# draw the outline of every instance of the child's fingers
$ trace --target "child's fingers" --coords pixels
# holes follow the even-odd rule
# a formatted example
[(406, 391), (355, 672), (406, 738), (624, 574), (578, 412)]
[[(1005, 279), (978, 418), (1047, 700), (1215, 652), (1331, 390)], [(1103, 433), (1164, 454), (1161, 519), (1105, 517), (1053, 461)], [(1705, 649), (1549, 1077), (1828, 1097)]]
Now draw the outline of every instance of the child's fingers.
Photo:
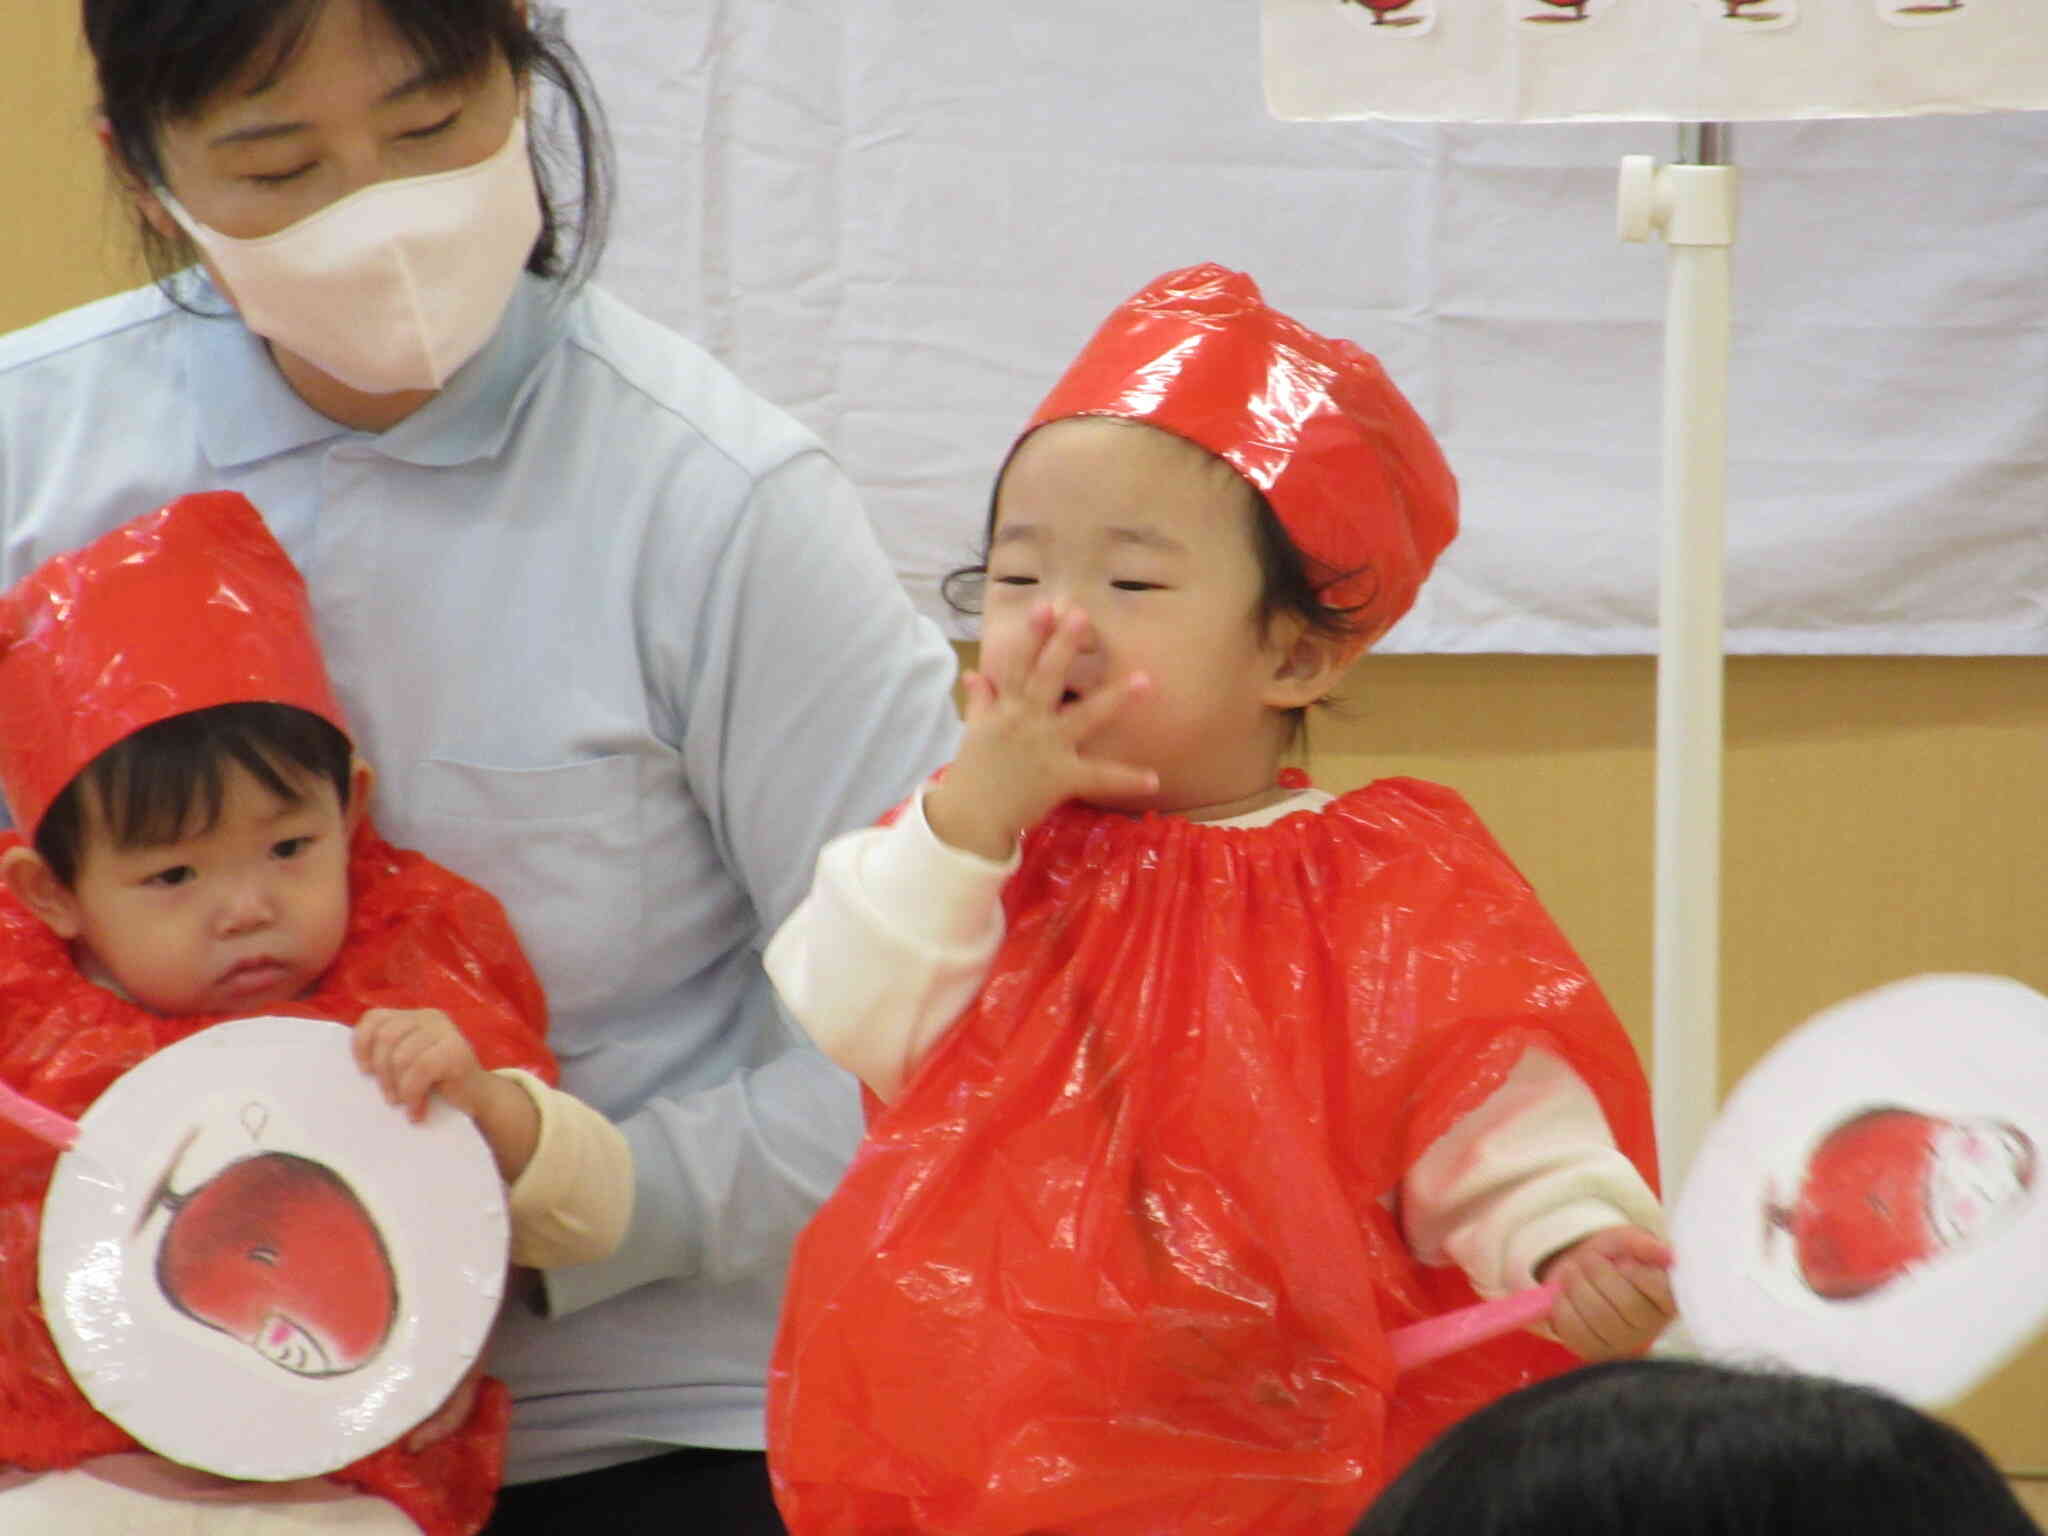
[(1657, 1330), (1670, 1317), (1671, 1301), (1668, 1278), (1662, 1270), (1626, 1262), (1619, 1265), (1608, 1263), (1591, 1267), (1586, 1277), (1619, 1322), (1633, 1333)]
[(1668, 1269), (1660, 1266), (1624, 1266), (1623, 1273), (1647, 1304), (1649, 1311), (1649, 1326), (1659, 1331), (1677, 1315), (1677, 1305)]
[(437, 1042), (437, 1031), (418, 1014), (397, 1013), (379, 1022), (371, 1034), (368, 1069), (378, 1080), (387, 1102), (407, 1108), (416, 1120), (424, 1113), (425, 1097), (433, 1085), (432, 1055)]
[(1668, 1278), (1661, 1269), (1631, 1264), (1624, 1268), (1600, 1259), (1573, 1267), (1563, 1278), (1564, 1288), (1552, 1322), (1562, 1341), (1588, 1359), (1635, 1353), (1652, 1341), (1673, 1315)]
[(1099, 760), (1084, 760), (1084, 771), (1074, 793), (1079, 798), (1090, 800), (1124, 801), (1149, 795), (1157, 792), (1159, 781), (1155, 771), (1118, 763)]
[(408, 1031), (407, 1021), (401, 1014), (386, 1014), (373, 1019), (367, 1017), (357, 1027), (357, 1058), (364, 1071), (376, 1078), (384, 1091), (387, 1101), (394, 1102), (392, 1084), (392, 1066), (395, 1054), (399, 1050)]
[(996, 700), (996, 687), (982, 672), (966, 672), (961, 675), (961, 686), (964, 697), (962, 714), (966, 724), (974, 724)]
[(1021, 698), (1033, 710), (1049, 711), (1057, 707), (1064, 693), (1070, 669), (1090, 626), (1086, 614), (1077, 607), (1056, 611), (1053, 625), (1032, 662), (1019, 690)]
[(400, 1098), (416, 1121), (423, 1118), (433, 1095), (438, 1090), (445, 1094), (453, 1083), (458, 1081), (469, 1064), (469, 1053), (460, 1042), (444, 1034), (437, 1033), (430, 1036), (403, 1066), (400, 1083)]
[(417, 1028), (411, 1028), (391, 1041), (381, 1057), (379, 1075), (388, 1102), (401, 1106), (417, 1118), (422, 1091), (418, 1084), (418, 1065), (428, 1043)]
[(379, 1052), (386, 1041), (397, 1015), (389, 1009), (374, 1009), (364, 1013), (351, 1033), (351, 1049), (358, 1066), (367, 1073), (374, 1073)]
[(1631, 1262), (1644, 1266), (1668, 1269), (1673, 1261), (1673, 1253), (1668, 1243), (1643, 1228), (1630, 1225), (1611, 1228), (1596, 1235), (1593, 1240), (1605, 1256), (1614, 1262), (1624, 1264)]
[(1132, 702), (1150, 689), (1152, 680), (1144, 672), (1134, 672), (1123, 678), (1096, 690), (1070, 707), (1061, 717), (1072, 741), (1083, 741), (1095, 731), (1118, 717)]
[(404, 1109), (414, 1121), (422, 1120), (436, 1091), (451, 1097), (475, 1064), (473, 1052), (446, 1014), (436, 1009), (408, 1010), (379, 1009), (365, 1012), (356, 1024), (352, 1046), (359, 1067), (376, 1079), (386, 1102)]
[(1552, 1317), (1552, 1325), (1560, 1340), (1575, 1353), (1588, 1360), (1614, 1358), (1628, 1351), (1631, 1333), (1607, 1299), (1585, 1274), (1575, 1274), (1567, 1280)]
[(423, 1119), (434, 1091), (446, 1078), (445, 1063), (438, 1054), (430, 1053), (413, 1060), (406, 1069), (400, 1082), (400, 1102), (415, 1122)]
[(1602, 1267), (1580, 1272), (1568, 1290), (1579, 1317), (1591, 1334), (1609, 1351), (1620, 1352), (1627, 1348), (1631, 1339), (1647, 1323), (1649, 1312), (1634, 1292), (1611, 1268)]
[(1019, 691), (1050, 634), (1058, 627), (1059, 611), (1051, 601), (1041, 601), (1032, 607), (1027, 621), (1034, 642), (1021, 652), (1005, 649), (983, 652), (980, 661), (980, 670), (990, 685), (992, 697), (1012, 696)]
[(1605, 1352), (1600, 1340), (1581, 1316), (1577, 1302), (1567, 1289), (1559, 1294), (1546, 1320), (1551, 1331), (1562, 1345), (1583, 1359), (1592, 1360), (1602, 1358)]

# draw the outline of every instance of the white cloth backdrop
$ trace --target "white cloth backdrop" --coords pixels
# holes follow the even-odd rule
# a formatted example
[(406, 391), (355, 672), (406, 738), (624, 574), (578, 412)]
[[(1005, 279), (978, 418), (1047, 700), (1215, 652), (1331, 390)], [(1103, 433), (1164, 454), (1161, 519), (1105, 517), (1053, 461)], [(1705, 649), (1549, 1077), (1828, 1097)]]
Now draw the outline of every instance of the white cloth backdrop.
[[(1663, 251), (1616, 240), (1613, 187), (1622, 154), (1671, 155), (1673, 131), (1654, 124), (1482, 127), (1279, 123), (1266, 114), (1255, 0), (1054, 0), (1000, 5), (897, 0), (569, 0), (566, 20), (611, 113), (620, 164), (620, 201), (603, 280), (633, 303), (695, 338), (822, 434), (856, 479), (908, 589), (938, 615), (937, 578), (973, 554), (993, 472), (1018, 425), (1109, 307), (1159, 271), (1207, 258), (1251, 271), (1278, 306), (1379, 353), (1440, 435), (1465, 488), (1465, 532), (1386, 651), (1650, 652), (1655, 649)], [(1744, 178), (1732, 372), (1727, 648), (1735, 652), (2048, 653), (2048, 113), (1744, 125), (1735, 139)]]

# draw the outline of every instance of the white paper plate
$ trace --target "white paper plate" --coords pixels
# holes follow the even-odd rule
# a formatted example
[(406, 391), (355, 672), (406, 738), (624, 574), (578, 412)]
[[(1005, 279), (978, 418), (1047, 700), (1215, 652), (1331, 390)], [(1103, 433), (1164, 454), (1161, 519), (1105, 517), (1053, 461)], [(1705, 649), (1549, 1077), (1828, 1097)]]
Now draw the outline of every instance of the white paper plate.
[(67, 1368), (93, 1405), (150, 1449), (179, 1462), (238, 1479), (282, 1480), (326, 1473), (388, 1445), (438, 1408), (482, 1350), (502, 1292), (509, 1239), (502, 1186), (485, 1142), (466, 1117), (439, 1103), (415, 1126), (354, 1063), (344, 1026), (269, 1016), (219, 1025), (158, 1053), (119, 1079), (81, 1119), (79, 1143), (58, 1161), (44, 1212), (39, 1281), (47, 1320)]
[[(2048, 1318), (2048, 1198), (2042, 1187), (2048, 1148), (2048, 999), (2007, 977), (1917, 976), (1826, 1009), (1773, 1049), (1740, 1083), (1705, 1138), (1674, 1213), (1675, 1286), (1682, 1319), (1703, 1353), (1715, 1358), (1784, 1366), (1873, 1385), (1925, 1407), (1953, 1402), (2025, 1345)], [(1885, 1242), (1864, 1240), (1833, 1267), (1863, 1274), (1860, 1294), (1828, 1296), (1820, 1291), (1846, 1289), (1781, 1220), (1813, 1179), (1816, 1160), (1855, 1116), (1888, 1107), (1948, 1122), (1969, 1120), (2009, 1127), (2032, 1145), (2032, 1182), (1971, 1233), (1945, 1245), (1893, 1241), (1891, 1249), (1927, 1250), (1914, 1260), (1875, 1262)], [(1893, 1185), (1864, 1181), (1861, 1210), (1847, 1210), (1841, 1177), (1827, 1194), (1846, 1224), (1829, 1230), (1870, 1233), (1880, 1200), (1896, 1203), (1898, 1158), (1893, 1158)]]

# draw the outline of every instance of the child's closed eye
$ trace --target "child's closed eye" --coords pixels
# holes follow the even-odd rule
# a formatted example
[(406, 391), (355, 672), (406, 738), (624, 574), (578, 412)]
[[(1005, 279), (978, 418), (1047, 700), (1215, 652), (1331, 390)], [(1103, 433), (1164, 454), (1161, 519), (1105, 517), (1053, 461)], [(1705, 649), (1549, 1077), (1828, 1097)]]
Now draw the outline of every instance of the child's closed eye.
[(1112, 581), (1111, 585), (1116, 590), (1129, 592), (1163, 590), (1165, 585), (1162, 583), (1130, 579)]

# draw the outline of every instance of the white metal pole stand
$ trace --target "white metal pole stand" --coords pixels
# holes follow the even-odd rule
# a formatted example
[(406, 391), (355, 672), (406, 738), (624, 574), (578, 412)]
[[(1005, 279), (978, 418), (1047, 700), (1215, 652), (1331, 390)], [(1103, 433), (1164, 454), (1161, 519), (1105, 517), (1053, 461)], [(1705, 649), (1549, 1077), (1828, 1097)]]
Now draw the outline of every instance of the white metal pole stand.
[(1664, 380), (1663, 487), (1654, 902), (1653, 1101), (1666, 1196), (1678, 1190), (1718, 1104), (1721, 788), (1723, 728), (1723, 597), (1727, 376), (1730, 330), (1730, 252), (1736, 227), (1737, 173), (1729, 161), (1731, 135), (1726, 124), (1680, 124), (1679, 162), (1660, 166), (1649, 156), (1624, 157), (1620, 172), (1619, 231), (1630, 242), (1661, 235), (1670, 251)]

